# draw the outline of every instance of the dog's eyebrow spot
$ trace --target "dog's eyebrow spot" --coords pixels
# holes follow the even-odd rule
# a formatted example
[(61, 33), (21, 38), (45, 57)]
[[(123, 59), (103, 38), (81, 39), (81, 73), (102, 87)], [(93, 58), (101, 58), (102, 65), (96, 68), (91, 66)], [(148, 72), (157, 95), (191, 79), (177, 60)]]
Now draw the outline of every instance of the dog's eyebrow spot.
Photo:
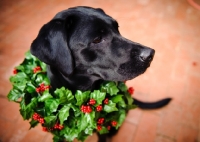
[(96, 53), (95, 52), (88, 49), (84, 49), (81, 51), (81, 55), (82, 54), (85, 61), (90, 62), (94, 61), (97, 57)]

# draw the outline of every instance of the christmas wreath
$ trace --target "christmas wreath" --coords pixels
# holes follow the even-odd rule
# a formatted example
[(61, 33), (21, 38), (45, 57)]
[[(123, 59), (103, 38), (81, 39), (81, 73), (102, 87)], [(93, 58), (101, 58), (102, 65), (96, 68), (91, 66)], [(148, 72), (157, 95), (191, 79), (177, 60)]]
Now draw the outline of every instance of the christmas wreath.
[(20, 113), (24, 120), (30, 120), (30, 128), (34, 127), (40, 123), (44, 131), (50, 132), (54, 135), (53, 140), (56, 142), (65, 140), (66, 141), (72, 141), (75, 139), (83, 141), (87, 138), (87, 136), (91, 135), (95, 132), (102, 134), (108, 133), (112, 127), (118, 129), (122, 124), (124, 120), (128, 110), (132, 109), (136, 107), (133, 103), (133, 100), (131, 96), (133, 92), (133, 88), (127, 88), (124, 82), (118, 82), (106, 81), (102, 83), (98, 90), (90, 91), (84, 91), (77, 90), (74, 95), (69, 89), (64, 87), (58, 88), (54, 91), (52, 91), (49, 80), (46, 73), (46, 64), (42, 62), (34, 56), (28, 51), (23, 62), (13, 70), (14, 75), (10, 77), (10, 82), (12, 83), (13, 87), (7, 96), (9, 100), (20, 104)]

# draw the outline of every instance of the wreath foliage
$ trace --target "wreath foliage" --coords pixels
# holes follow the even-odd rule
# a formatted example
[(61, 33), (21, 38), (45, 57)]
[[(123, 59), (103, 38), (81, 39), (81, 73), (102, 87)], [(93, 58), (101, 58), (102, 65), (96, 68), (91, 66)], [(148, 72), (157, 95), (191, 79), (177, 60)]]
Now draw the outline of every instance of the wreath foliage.
[(54, 142), (64, 141), (72, 141), (75, 139), (83, 141), (87, 138), (87, 136), (91, 135), (95, 132), (102, 134), (108, 133), (112, 127), (118, 129), (122, 124), (124, 120), (128, 110), (132, 109), (136, 107), (133, 103), (133, 100), (130, 94), (133, 90), (132, 89), (128, 89), (124, 82), (118, 82), (106, 81), (102, 83), (98, 90), (90, 91), (84, 91), (77, 90), (74, 95), (69, 89), (64, 87), (58, 88), (53, 92), (51, 88), (49, 79), (47, 77), (46, 68), (46, 64), (42, 62), (34, 56), (28, 51), (23, 62), (19, 66), (15, 67), (14, 72), (12, 72), (16, 75), (10, 77), (10, 82), (12, 83), (13, 87), (7, 96), (9, 100), (20, 104), (20, 113), (24, 120), (30, 120), (30, 128), (34, 127), (40, 123), (44, 131), (51, 132), (54, 136), (53, 138)]

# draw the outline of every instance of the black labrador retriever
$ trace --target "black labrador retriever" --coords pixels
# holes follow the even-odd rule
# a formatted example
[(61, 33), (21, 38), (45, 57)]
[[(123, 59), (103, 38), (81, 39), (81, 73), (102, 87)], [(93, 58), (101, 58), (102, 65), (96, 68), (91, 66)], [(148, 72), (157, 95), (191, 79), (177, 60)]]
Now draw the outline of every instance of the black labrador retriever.
[[(103, 80), (114, 81), (121, 81), (130, 80), (145, 72), (153, 59), (155, 51), (150, 48), (129, 40), (121, 36), (118, 27), (118, 23), (111, 17), (105, 14), (105, 12), (101, 9), (96, 9), (88, 7), (75, 7), (60, 12), (49, 22), (42, 27), (37, 37), (33, 42), (31, 46), (31, 53), (37, 57), (48, 65), (47, 73), (51, 83), (52, 88), (55, 89), (64, 86), (73, 91), (78, 90), (94, 90)], [(168, 98), (155, 103), (143, 103), (137, 100), (133, 101), (142, 108), (157, 108), (165, 105), (171, 100)], [(105, 137), (100, 137), (99, 141), (103, 142), (105, 141)]]

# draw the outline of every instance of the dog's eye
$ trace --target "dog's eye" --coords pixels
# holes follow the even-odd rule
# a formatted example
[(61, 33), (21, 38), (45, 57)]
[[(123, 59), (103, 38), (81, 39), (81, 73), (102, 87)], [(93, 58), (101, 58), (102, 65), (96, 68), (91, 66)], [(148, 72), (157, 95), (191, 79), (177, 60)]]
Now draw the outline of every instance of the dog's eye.
[(94, 42), (96, 44), (101, 42), (102, 41), (102, 37), (100, 36), (98, 37), (97, 37), (93, 40), (93, 44)]

